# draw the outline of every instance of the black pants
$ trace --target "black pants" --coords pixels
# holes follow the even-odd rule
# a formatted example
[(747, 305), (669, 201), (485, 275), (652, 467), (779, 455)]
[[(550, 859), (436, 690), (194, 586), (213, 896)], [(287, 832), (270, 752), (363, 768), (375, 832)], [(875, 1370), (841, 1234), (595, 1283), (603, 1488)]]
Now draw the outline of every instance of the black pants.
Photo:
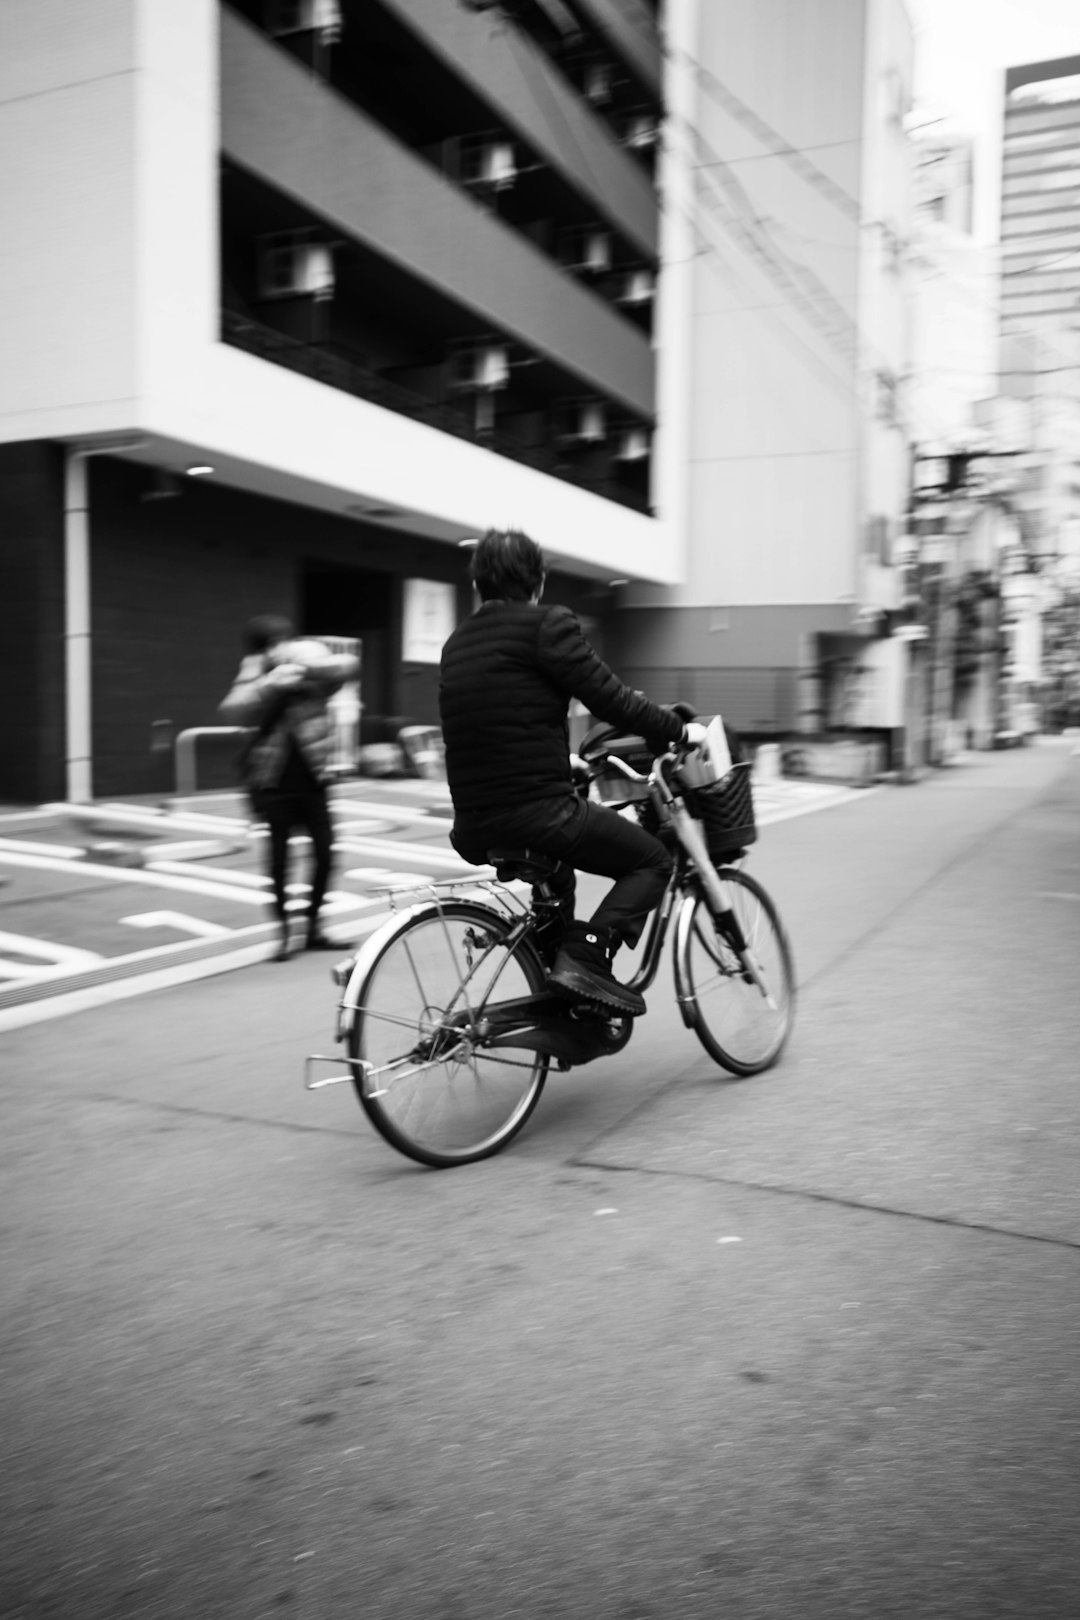
[(623, 942), (634, 945), (640, 937), (650, 911), (660, 902), (671, 871), (673, 860), (663, 844), (634, 821), (600, 805), (576, 797), (535, 803), (491, 814), (458, 814), (450, 839), (463, 858), (475, 864), (486, 864), (491, 847), (537, 850), (563, 863), (550, 881), (566, 920), (572, 919), (576, 882), (573, 868), (615, 879), (613, 886), (589, 920), (597, 928), (612, 928)]
[(313, 781), (310, 787), (300, 793), (268, 788), (251, 793), (255, 815), (266, 822), (269, 830), (269, 874), (272, 881), (275, 913), (283, 921), (286, 916), (289, 838), (293, 830), (307, 831), (312, 841), (311, 890), (307, 925), (314, 928), (329, 882), (332, 864), (332, 828), (326, 788)]

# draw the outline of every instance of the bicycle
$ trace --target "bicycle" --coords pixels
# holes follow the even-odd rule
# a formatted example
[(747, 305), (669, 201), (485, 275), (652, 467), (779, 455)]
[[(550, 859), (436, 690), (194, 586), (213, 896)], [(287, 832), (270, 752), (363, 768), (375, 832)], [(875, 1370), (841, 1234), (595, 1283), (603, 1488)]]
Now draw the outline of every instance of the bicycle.
[[(336, 1038), (348, 1048), (346, 1058), (309, 1056), (305, 1082), (311, 1090), (350, 1079), (366, 1116), (389, 1144), (413, 1160), (436, 1168), (474, 1162), (500, 1151), (520, 1132), (539, 1102), (552, 1062), (563, 1072), (625, 1048), (635, 1019), (568, 996), (549, 985), (542, 948), (543, 929), (558, 909), (547, 882), (557, 863), (528, 850), (493, 849), (488, 856), (496, 875), (432, 881), (422, 887), (426, 896), (391, 917), (358, 951), (331, 970), (340, 990)], [(738, 1077), (755, 1075), (776, 1063), (790, 1035), (797, 998), (791, 945), (774, 903), (761, 885), (737, 866), (756, 837), (749, 763), (739, 762), (718, 778), (701, 749), (669, 751), (642, 773), (629, 763), (646, 745), (602, 725), (588, 734), (575, 761), (579, 789), (636, 815), (671, 847), (675, 863), (663, 898), (650, 919), (639, 965), (629, 984), (641, 993), (653, 985), (671, 923), (676, 1000), (684, 1022), (718, 1064)], [(341, 1061), (347, 1073), (312, 1080), (312, 1064)], [(531, 902), (510, 885), (531, 884)]]

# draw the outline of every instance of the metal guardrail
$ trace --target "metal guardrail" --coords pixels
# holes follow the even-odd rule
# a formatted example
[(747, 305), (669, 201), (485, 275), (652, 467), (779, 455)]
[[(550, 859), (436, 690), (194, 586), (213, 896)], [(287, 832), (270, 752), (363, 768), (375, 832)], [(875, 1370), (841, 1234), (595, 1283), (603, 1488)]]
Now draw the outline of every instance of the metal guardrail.
[(180, 732), (175, 739), (174, 750), (175, 791), (177, 797), (192, 796), (197, 793), (197, 748), (200, 740), (210, 737), (229, 737), (239, 740), (251, 734), (251, 728), (232, 726), (190, 728)]

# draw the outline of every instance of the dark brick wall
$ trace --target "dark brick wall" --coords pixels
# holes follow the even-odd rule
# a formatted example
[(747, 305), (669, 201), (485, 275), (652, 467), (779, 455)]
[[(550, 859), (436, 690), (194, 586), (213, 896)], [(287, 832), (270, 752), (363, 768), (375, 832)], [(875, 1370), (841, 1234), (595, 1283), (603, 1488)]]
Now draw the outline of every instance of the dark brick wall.
[[(94, 457), (89, 463), (94, 797), (170, 793), (174, 786), (173, 738), (183, 729), (220, 724), (217, 707), (237, 671), (242, 625), (256, 613), (288, 615), (301, 631), (359, 635), (364, 644), (363, 698), (366, 718), (382, 713), (418, 723), (437, 721), (437, 665), (401, 663), (401, 581), (411, 576), (456, 582), (460, 617), (470, 611), (466, 554), (456, 548), (221, 487), (212, 481), (181, 480), (176, 496), (147, 500), (154, 487), (152, 470), (114, 459)], [(0, 647), (4, 649), (5, 703), (0, 713), (0, 802), (40, 802), (65, 793), (63, 585), (63, 456), (57, 445), (0, 446)], [(235, 785), (235, 744), (206, 744), (198, 762), (200, 787)], [(546, 600), (566, 603), (593, 621), (604, 598), (578, 580), (552, 575)]]
[(59, 448), (39, 443), (0, 445), (0, 642), (4, 697), (0, 710), (0, 803), (40, 802), (65, 795), (63, 531), (63, 459)]
[[(95, 795), (168, 792), (173, 782), (171, 753), (150, 751), (155, 722), (169, 720), (171, 735), (189, 727), (219, 724), (217, 706), (236, 672), (243, 624), (256, 613), (284, 613), (302, 630), (359, 635), (365, 644), (364, 700), (416, 721), (435, 720), (434, 690), (427, 681), (404, 680), (400, 659), (400, 580), (408, 575), (461, 582), (464, 562), (457, 549), (189, 479), (174, 498), (147, 501), (149, 474), (132, 465), (102, 458), (91, 463), (91, 550), (92, 560)], [(343, 607), (333, 622), (305, 622), (312, 574), (341, 569), (344, 584), (355, 571), (359, 592), (342, 592)], [(199, 785), (232, 784), (232, 746), (209, 747)], [(364, 592), (365, 574), (382, 588)]]

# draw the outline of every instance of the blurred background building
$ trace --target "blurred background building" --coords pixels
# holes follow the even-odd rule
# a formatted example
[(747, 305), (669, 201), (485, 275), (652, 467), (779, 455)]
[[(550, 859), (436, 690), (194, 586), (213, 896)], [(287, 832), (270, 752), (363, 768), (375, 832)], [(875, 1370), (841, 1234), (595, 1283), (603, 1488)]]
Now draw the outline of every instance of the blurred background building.
[(718, 707), (756, 737), (868, 728), (890, 743), (904, 728), (908, 643), (891, 635), (888, 615), (900, 602), (892, 548), (905, 527), (910, 459), (902, 387), (909, 364), (908, 263), (911, 193), (906, 121), (911, 102), (913, 38), (900, 0), (779, 0), (765, 7), (713, 0), (697, 7), (670, 53), (673, 76), (683, 69), (682, 113), (672, 119), (671, 147), (685, 154), (693, 176), (683, 255), (690, 261), (685, 483), (686, 574), (673, 589), (645, 582), (625, 589), (614, 623), (619, 660), (640, 685), (662, 697), (686, 696), (707, 711)]
[(1027, 332), (1033, 321), (1075, 323), (1080, 317), (1080, 56), (1010, 68), (1006, 71), (1001, 202), (1002, 272), (1001, 324), (1003, 333)]

